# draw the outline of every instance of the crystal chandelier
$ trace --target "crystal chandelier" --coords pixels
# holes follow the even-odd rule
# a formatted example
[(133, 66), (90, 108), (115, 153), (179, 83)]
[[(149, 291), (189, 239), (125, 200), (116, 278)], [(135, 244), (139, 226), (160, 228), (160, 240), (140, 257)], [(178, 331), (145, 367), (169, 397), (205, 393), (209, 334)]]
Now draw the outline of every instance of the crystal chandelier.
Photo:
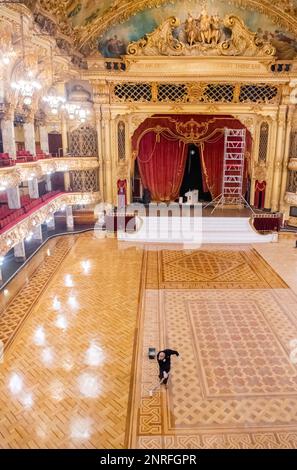
[(28, 79), (21, 79), (17, 81), (13, 82), (12, 81), (11, 87), (16, 90), (22, 95), (24, 99), (23, 100), (25, 105), (29, 105), (32, 103), (32, 99), (34, 92), (39, 90), (42, 88), (40, 83), (36, 80), (30, 80), (30, 71), (28, 74)]
[(63, 109), (68, 113), (69, 119), (74, 120), (81, 108), (80, 105), (79, 105), (75, 103), (69, 103), (69, 102), (64, 105), (62, 105), (62, 109)]
[(61, 106), (65, 104), (66, 101), (64, 97), (56, 95), (52, 90), (48, 95), (43, 97), (43, 101), (48, 104), (48, 105), (51, 110), (52, 114), (53, 114), (57, 115), (59, 110)]
[(90, 111), (82, 108), (80, 104), (75, 103), (71, 103), (69, 102), (64, 104), (61, 108), (65, 110), (66, 111), (68, 115), (70, 120), (78, 119), (82, 123), (86, 121), (87, 118), (90, 113)]
[(79, 109), (77, 114), (80, 121), (83, 123), (86, 121), (87, 117), (90, 113), (90, 111), (88, 110), (83, 109)]
[(23, 15), (21, 15), (21, 28), (22, 50), (22, 54), (23, 58), (22, 59), (25, 77), (11, 83), (11, 87), (16, 90), (22, 95), (24, 104), (29, 106), (32, 102), (32, 98), (35, 92), (42, 88), (41, 84), (35, 79), (31, 69), (27, 74), (25, 70), (27, 62), (30, 63), (30, 60), (25, 60), (30, 58), (30, 54), (26, 59), (25, 53), (24, 41), (23, 22)]
[(10, 63), (10, 59), (16, 55), (16, 53), (13, 48), (11, 40), (11, 31), (8, 31), (10, 30), (4, 28), (1, 32), (0, 43), (0, 61), (3, 65), (7, 65)]

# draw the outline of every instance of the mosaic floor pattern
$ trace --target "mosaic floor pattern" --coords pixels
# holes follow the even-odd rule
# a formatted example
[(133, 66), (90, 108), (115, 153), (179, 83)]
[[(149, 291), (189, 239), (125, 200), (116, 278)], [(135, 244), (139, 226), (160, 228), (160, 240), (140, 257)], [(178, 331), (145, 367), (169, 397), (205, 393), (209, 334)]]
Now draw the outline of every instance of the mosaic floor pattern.
[[(138, 362), (135, 386), (135, 412), (132, 418), (130, 446), (141, 448), (276, 448), (297, 447), (297, 367), (292, 358), (292, 343), (297, 337), (297, 297), (254, 250), (246, 247), (238, 250), (222, 249), (201, 250), (187, 254), (173, 251), (149, 252), (147, 256), (147, 288), (144, 299), (142, 324), (143, 336), (140, 340)], [(180, 357), (173, 360), (171, 383), (167, 391), (162, 387), (150, 397), (150, 391), (157, 382), (157, 364), (147, 358), (147, 350), (151, 345), (161, 349), (167, 347), (180, 351)], [(239, 289), (234, 289), (236, 275)], [(200, 288), (190, 288), (198, 284)]]
[[(121, 250), (115, 239), (98, 240), (90, 234), (60, 238), (51, 254), (39, 266), (16, 295), (0, 313), (0, 338), (5, 344), (4, 360), (0, 367), (0, 448), (219, 448), (297, 448), (297, 297), (256, 251), (249, 247), (207, 247), (191, 252), (157, 249), (145, 251), (141, 248), (129, 247)], [(150, 396), (149, 391), (158, 383), (156, 362), (148, 360), (147, 351), (152, 346), (159, 348), (170, 347), (180, 351), (180, 358), (174, 358), (171, 380), (167, 391), (163, 388)]]

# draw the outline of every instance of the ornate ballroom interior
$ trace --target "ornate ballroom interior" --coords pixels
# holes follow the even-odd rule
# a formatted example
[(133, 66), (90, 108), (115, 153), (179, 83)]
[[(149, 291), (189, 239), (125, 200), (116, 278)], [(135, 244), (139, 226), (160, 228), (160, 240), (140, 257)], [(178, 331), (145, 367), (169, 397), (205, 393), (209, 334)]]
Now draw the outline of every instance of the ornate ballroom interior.
[[(172, 449), (297, 448), (297, 1), (213, 0), (30, 0), (0, 3), (0, 449)], [(172, 357), (169, 386), (159, 383), (156, 352), (168, 349), (178, 350), (179, 357)]]

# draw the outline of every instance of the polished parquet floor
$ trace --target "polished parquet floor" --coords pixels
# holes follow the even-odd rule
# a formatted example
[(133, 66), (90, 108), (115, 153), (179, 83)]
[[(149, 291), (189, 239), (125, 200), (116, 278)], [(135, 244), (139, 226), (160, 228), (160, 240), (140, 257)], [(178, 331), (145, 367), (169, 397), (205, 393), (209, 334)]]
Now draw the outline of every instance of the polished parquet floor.
[[(0, 448), (226, 448), (264, 447), (278, 448), (297, 447), (297, 353), (297, 296), (252, 246), (206, 246), (194, 251), (169, 250), (162, 247), (143, 248), (118, 244), (115, 239), (98, 239), (89, 234), (57, 238), (50, 250), (45, 246), (44, 253), (29, 274), (15, 279), (2, 296), (0, 307), (0, 338), (5, 345), (4, 359), (0, 367)], [(174, 359), (169, 387), (149, 393), (157, 381), (157, 363), (147, 358), (148, 347), (177, 349), (181, 356)]]

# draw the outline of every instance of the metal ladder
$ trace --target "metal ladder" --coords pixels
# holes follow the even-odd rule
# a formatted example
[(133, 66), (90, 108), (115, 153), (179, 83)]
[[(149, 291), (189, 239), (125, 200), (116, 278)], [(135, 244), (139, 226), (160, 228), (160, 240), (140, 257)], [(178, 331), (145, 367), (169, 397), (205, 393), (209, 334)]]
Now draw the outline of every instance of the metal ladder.
[(232, 129), (224, 128), (224, 163), (223, 172), (222, 191), (220, 195), (218, 196), (204, 207), (205, 208), (211, 205), (215, 205), (211, 213), (213, 213), (218, 206), (234, 205), (246, 205), (254, 214), (254, 212), (248, 203), (244, 198), (242, 194), (245, 158), (246, 134), (246, 129)]

